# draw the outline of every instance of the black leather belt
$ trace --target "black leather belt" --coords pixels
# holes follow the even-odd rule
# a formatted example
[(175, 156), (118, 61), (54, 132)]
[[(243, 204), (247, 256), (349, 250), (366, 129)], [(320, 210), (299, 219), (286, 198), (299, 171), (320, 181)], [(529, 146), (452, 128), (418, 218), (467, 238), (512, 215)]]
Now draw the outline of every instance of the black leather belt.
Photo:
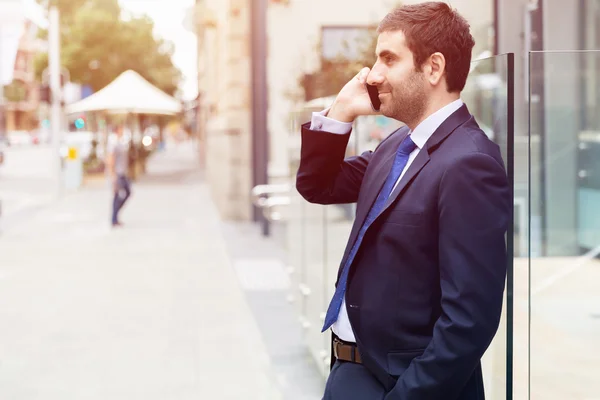
[(335, 337), (333, 339), (333, 350), (335, 358), (342, 361), (353, 362), (353, 363), (362, 364), (362, 359), (359, 351), (356, 344), (343, 341)]

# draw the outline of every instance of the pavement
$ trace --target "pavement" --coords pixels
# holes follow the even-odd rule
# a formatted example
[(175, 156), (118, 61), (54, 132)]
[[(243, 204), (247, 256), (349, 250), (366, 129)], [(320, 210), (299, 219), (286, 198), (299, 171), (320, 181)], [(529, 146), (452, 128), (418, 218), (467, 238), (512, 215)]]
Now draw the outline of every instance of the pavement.
[[(319, 400), (323, 392), (323, 378), (306, 344), (318, 352), (325, 342), (316, 329), (301, 330), (297, 303), (288, 303), (295, 278), (288, 273), (288, 257), (299, 257), (298, 246), (284, 251), (287, 242), (302, 243), (312, 250), (303, 255), (313, 267), (305, 281), (313, 286), (309, 313), (317, 317), (329, 298), (319, 291), (323, 282), (315, 277), (317, 272), (330, 282), (349, 227), (339, 222), (322, 229), (323, 212), (303, 215), (307, 237), (287, 237), (285, 228), (275, 223), (271, 237), (264, 238), (255, 224), (220, 221), (191, 143), (169, 146), (149, 160), (147, 174), (133, 185), (133, 194), (122, 214), (124, 228), (110, 228), (110, 189), (104, 180), (94, 181), (54, 202), (50, 194), (54, 190), (47, 148), (15, 149), (0, 170), (0, 198), (5, 206), (0, 225), (0, 400), (134, 400), (194, 399)], [(515, 259), (514, 370), (514, 398), (566, 399), (589, 400), (598, 398), (600, 306), (600, 261), (593, 258), (582, 263), (570, 258)], [(499, 334), (484, 364), (488, 398), (504, 399), (506, 338)], [(323, 264), (324, 248), (329, 265)]]
[(3, 228), (0, 238), (0, 400), (133, 399), (204, 399), (319, 400), (324, 383), (303, 346), (299, 323), (285, 298), (290, 286), (285, 271), (284, 254), (275, 240), (260, 237), (258, 228), (251, 224), (228, 223), (220, 220), (202, 176), (193, 144), (187, 143), (169, 147), (150, 158), (146, 175), (133, 185), (132, 197), (122, 212), (123, 228), (110, 228), (110, 190), (105, 181), (93, 182), (55, 202), (46, 202)]
[(53, 178), (52, 159), (52, 147), (45, 145), (37, 146), (13, 146), (5, 149), (5, 161), (0, 167), (0, 231), (8, 224), (20, 219), (22, 215), (28, 214), (32, 210), (44, 205), (53, 200), (57, 187), (56, 182)]

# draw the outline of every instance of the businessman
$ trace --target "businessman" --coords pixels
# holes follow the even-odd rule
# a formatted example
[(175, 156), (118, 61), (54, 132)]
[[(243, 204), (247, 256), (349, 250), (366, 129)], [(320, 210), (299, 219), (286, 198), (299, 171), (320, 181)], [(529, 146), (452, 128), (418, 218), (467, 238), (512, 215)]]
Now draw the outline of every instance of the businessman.
[[(384, 18), (378, 28), (377, 59), (372, 69), (365, 68), (343, 87), (330, 109), (314, 114), (310, 123), (302, 126), (301, 159), (296, 182), (298, 191), (309, 202), (321, 204), (357, 203), (356, 217), (340, 266), (334, 294), (325, 317), (323, 331), (332, 330), (332, 367), (325, 389), (324, 400), (484, 400), (482, 373), (480, 360), (497, 331), (501, 313), (507, 261), (505, 234), (510, 220), (511, 194), (499, 147), (487, 138), (460, 98), (469, 70), (474, 41), (464, 18), (443, 2), (429, 2), (396, 8)], [(374, 113), (365, 86), (366, 82), (378, 88), (382, 115), (402, 121), (407, 125), (387, 137), (374, 151), (343, 159), (355, 117)]]

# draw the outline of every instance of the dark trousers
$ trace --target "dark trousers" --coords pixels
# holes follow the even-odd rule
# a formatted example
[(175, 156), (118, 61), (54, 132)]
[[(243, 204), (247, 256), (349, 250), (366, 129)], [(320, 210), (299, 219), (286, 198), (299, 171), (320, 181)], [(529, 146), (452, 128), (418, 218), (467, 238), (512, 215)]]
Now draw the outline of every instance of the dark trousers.
[(340, 361), (336, 361), (331, 371), (326, 384), (323, 400), (383, 400), (386, 395), (385, 389), (381, 384), (363, 365), (349, 362)]
[(113, 207), (112, 216), (112, 224), (118, 224), (118, 216), (119, 212), (129, 197), (130, 197), (131, 191), (129, 179), (125, 176), (121, 175), (117, 177), (116, 187), (114, 189)]

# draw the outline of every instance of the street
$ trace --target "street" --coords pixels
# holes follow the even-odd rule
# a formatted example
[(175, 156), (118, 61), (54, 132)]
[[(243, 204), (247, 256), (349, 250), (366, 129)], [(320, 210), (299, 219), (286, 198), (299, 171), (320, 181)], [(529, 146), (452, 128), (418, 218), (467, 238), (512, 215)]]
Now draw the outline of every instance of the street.
[[(54, 202), (49, 147), (10, 148), (5, 165), (0, 168), (0, 194), (5, 208), (0, 242), (0, 400), (195, 399), (320, 400), (324, 381), (307, 350), (306, 341), (324, 349), (327, 338), (311, 328), (300, 334), (296, 304), (286, 304), (290, 283), (275, 245), (278, 235), (270, 240), (259, 237), (259, 226), (220, 221), (191, 143), (173, 144), (150, 159), (146, 175), (133, 185), (133, 195), (123, 212), (124, 228), (111, 229), (109, 221), (111, 195), (104, 180), (92, 181)], [(599, 391), (596, 383), (598, 354), (598, 259), (587, 260), (576, 269), (567, 267), (577, 260), (562, 258), (521, 259), (515, 259), (514, 370), (516, 397), (526, 397), (529, 385), (534, 395), (547, 399), (589, 398)], [(484, 374), (489, 397), (504, 398), (506, 337), (501, 333), (484, 359)], [(309, 217), (311, 256), (318, 257), (327, 241), (328, 260), (338, 260), (349, 226), (333, 217), (326, 242), (321, 228)], [(553, 368), (557, 358), (572, 374), (566, 378)], [(325, 299), (316, 295), (309, 306), (321, 311)], [(306, 281), (316, 287), (315, 274), (309, 273)], [(312, 260), (320, 274), (323, 267), (318, 259)], [(336, 273), (333, 265), (326, 268), (327, 273)], [(529, 376), (530, 369), (544, 374)], [(531, 294), (528, 286), (531, 271)]]
[(52, 146), (13, 146), (5, 149), (5, 162), (0, 167), (0, 199), (2, 210), (0, 217), (0, 230), (7, 221), (16, 219), (19, 215), (26, 215), (38, 207), (51, 201), (56, 191), (56, 181), (54, 180), (52, 158)]
[[(201, 175), (194, 147), (187, 142), (151, 157), (146, 176), (134, 183), (131, 201), (124, 208), (122, 218), (125, 227), (114, 229), (109, 225), (110, 195), (104, 182), (93, 182), (82, 189), (38, 209), (35, 213), (8, 226), (0, 236), (0, 373), (1, 399), (33, 400), (126, 399), (254, 399), (258, 400), (283, 399), (280, 382), (286, 380), (274, 373), (268, 351), (227, 252), (222, 226)], [(21, 150), (8, 153), (9, 163), (2, 170), (2, 196), (10, 200), (9, 216), (20, 207), (42, 200), (52, 186), (46, 165), (47, 149), (23, 149), (20, 161), (15, 155)]]

